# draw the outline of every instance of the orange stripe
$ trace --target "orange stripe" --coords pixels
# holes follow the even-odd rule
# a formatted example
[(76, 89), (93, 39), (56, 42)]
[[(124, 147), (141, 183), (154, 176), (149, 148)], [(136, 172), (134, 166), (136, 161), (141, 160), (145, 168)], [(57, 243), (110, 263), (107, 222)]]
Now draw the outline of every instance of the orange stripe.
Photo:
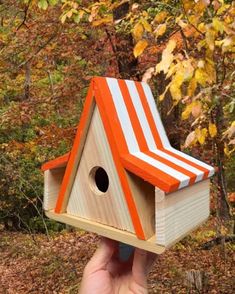
[(66, 165), (68, 161), (69, 160), (70, 152), (69, 152), (65, 154), (57, 158), (56, 158), (53, 160), (47, 162), (42, 165), (41, 170), (44, 171), (53, 169), (61, 167), (66, 166)]
[(56, 213), (60, 213), (63, 206), (65, 196), (69, 183), (73, 180), (71, 175), (72, 175), (73, 170), (77, 168), (77, 166), (75, 166), (75, 161), (78, 149), (80, 144), (81, 138), (85, 135), (84, 132), (85, 128), (89, 115), (90, 111), (92, 110), (93, 94), (93, 82), (91, 82), (86, 99), (84, 106), (84, 108), (77, 131), (76, 135), (70, 155), (70, 156), (65, 172), (60, 190), (56, 205), (55, 210)]
[[(112, 153), (113, 158), (122, 187), (130, 214), (136, 234), (139, 239), (145, 240), (145, 236), (139, 217), (135, 203), (131, 192), (125, 172), (125, 170), (121, 163), (118, 150), (123, 153), (128, 153), (128, 149), (126, 143), (119, 121), (110, 91), (106, 80), (102, 78), (94, 78), (95, 84), (95, 97), (99, 111), (100, 111), (102, 121), (105, 128), (106, 133)], [(105, 101), (103, 100), (105, 96)]]
[(146, 151), (149, 149), (147, 143), (141, 126), (137, 115), (127, 86), (125, 82), (125, 80), (118, 80), (118, 82), (122, 95), (124, 99), (123, 99), (127, 109), (132, 126), (134, 132), (139, 146), (141, 150), (142, 151)]
[(155, 123), (146, 99), (145, 94), (142, 88), (142, 86), (140, 82), (135, 82), (136, 87), (139, 94), (142, 105), (148, 121), (151, 131), (157, 147), (158, 149), (162, 149), (163, 148), (163, 144), (162, 143), (161, 138), (155, 125)]
[(190, 178), (189, 183), (191, 185), (195, 182), (197, 175), (189, 171), (184, 168), (179, 166), (168, 160), (150, 151), (146, 152), (145, 153), (145, 154), (150, 156), (155, 159), (159, 161), (176, 170), (186, 175)]
[(161, 138), (158, 132), (158, 130), (156, 126), (151, 112), (143, 89), (141, 83), (137, 82), (135, 82), (141, 101), (149, 123), (154, 139), (158, 149), (163, 151), (168, 154), (196, 168), (205, 173), (203, 178), (207, 178), (209, 173), (209, 170), (193, 162), (170, 151), (165, 149), (162, 143)]
[(166, 153), (173, 156), (178, 159), (183, 161), (188, 164), (200, 170), (201, 171), (205, 172), (204, 173), (203, 179), (206, 179), (207, 178), (209, 174), (209, 170), (208, 170), (205, 168), (185, 158), (180, 156), (179, 155), (174, 153), (169, 150), (165, 149), (163, 149), (165, 153)]
[(129, 154), (130, 155), (125, 155), (121, 157), (121, 161), (123, 165), (128, 170), (132, 172), (141, 178), (150, 183), (154, 186), (158, 187), (167, 193), (172, 192), (178, 189), (181, 182), (174, 178), (149, 164), (138, 158), (133, 155)]
[(153, 158), (161, 162), (190, 177), (190, 184), (194, 183), (196, 179), (196, 175), (193, 173), (162, 157), (150, 151), (147, 144), (146, 138), (144, 134), (138, 117), (134, 106), (127, 86), (124, 80), (118, 80), (119, 85), (123, 98), (124, 96), (124, 101), (132, 124), (133, 130), (135, 134), (140, 150), (140, 151)]

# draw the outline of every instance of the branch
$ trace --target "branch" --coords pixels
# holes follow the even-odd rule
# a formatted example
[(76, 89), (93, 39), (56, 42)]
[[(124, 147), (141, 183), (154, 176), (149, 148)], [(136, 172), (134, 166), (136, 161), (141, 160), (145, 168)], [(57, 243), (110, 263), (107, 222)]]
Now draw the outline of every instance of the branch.
[(25, 6), (24, 13), (24, 17), (22, 23), (18, 26), (16, 30), (18, 31), (23, 25), (26, 26), (27, 29), (28, 27), (26, 24), (27, 17), (30, 5), (32, 0), (31, 0), (27, 3), (29, 4)]
[(56, 36), (58, 32), (58, 29), (57, 29), (44, 44), (40, 46), (39, 47), (34, 54), (25, 61), (21, 63), (18, 67), (19, 68), (23, 67), (23, 66), (31, 61), (32, 61), (32, 59), (42, 51)]
[(199, 30), (195, 25), (191, 23), (189, 19), (183, 3), (182, 0), (180, 1), (181, 3), (181, 5), (183, 9), (184, 14), (189, 24), (199, 33), (203, 36), (204, 36), (204, 33)]

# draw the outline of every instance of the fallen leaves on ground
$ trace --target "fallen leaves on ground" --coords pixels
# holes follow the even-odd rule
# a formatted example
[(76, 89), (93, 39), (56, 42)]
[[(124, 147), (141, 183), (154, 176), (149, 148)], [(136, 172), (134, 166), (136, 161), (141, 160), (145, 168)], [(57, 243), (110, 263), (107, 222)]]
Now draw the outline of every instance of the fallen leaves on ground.
[[(86, 264), (94, 252), (100, 238), (94, 234), (81, 231), (69, 232), (64, 232), (53, 234), (48, 241), (45, 235), (34, 235), (34, 242), (31, 235), (18, 232), (14, 232), (0, 231), (0, 294), (24, 294), (28, 293), (37, 294), (41, 293), (48, 294), (69, 294), (78, 293), (83, 271)], [(231, 243), (226, 243), (224, 249), (219, 245), (214, 247), (210, 250), (204, 250), (200, 249), (200, 245), (210, 239), (215, 235), (215, 231), (211, 227), (211, 219), (205, 226), (175, 245), (174, 247), (158, 257), (148, 279), (149, 293), (187, 293), (185, 282), (185, 276), (187, 271), (192, 270), (199, 270), (205, 272), (208, 279), (208, 293), (234, 293), (232, 273), (233, 266), (234, 248)]]

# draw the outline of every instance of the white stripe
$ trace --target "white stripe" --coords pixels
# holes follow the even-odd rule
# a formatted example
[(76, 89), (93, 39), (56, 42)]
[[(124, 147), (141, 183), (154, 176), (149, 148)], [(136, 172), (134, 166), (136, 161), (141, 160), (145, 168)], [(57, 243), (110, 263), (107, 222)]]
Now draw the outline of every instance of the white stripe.
[(111, 92), (119, 120), (128, 148), (130, 153), (138, 152), (139, 148), (130, 119), (126, 106), (123, 99), (122, 94), (119, 87), (118, 82), (116, 79), (112, 78), (106, 78), (107, 82), (108, 85)]
[(140, 152), (132, 154), (132, 155), (153, 166), (159, 169), (163, 172), (173, 177), (179, 181), (180, 181), (180, 184), (179, 189), (184, 187), (188, 186), (190, 178), (182, 173), (157, 160), (141, 152)]
[(198, 170), (200, 169), (195, 168), (192, 166), (170, 155), (169, 155), (163, 151), (156, 149), (154, 150), (149, 150), (152, 152), (170, 161), (175, 164), (176, 164), (181, 167), (184, 168), (189, 171), (193, 173), (197, 176), (195, 182), (202, 180), (204, 173), (205, 172)]
[(128, 88), (134, 107), (143, 132), (149, 149), (152, 152), (172, 162), (180, 167), (182, 167), (196, 175), (196, 182), (202, 180), (204, 174), (205, 173), (180, 160), (166, 153), (164, 153), (164, 150), (158, 150), (153, 137), (152, 132), (148, 123), (147, 118), (142, 105), (137, 89), (134, 82), (126, 80), (126, 84)]
[(142, 82), (142, 84), (145, 94), (148, 104), (154, 120), (156, 126), (158, 130), (159, 134), (161, 134), (161, 140), (163, 145), (165, 149), (170, 151), (184, 158), (188, 159), (188, 160), (197, 164), (209, 170), (209, 177), (213, 175), (214, 173), (214, 168), (209, 165), (190, 156), (182, 152), (175, 149), (171, 146), (167, 137), (158, 111), (150, 88), (148, 84)]
[(162, 143), (164, 147), (170, 147), (170, 144), (163, 125), (161, 120), (160, 115), (157, 109), (155, 101), (150, 88), (149, 85), (143, 82), (141, 82), (149, 107), (154, 120), (156, 127), (161, 138)]
[(127, 80), (125, 81), (129, 91), (135, 110), (143, 132), (149, 149), (156, 149), (157, 145), (156, 147), (155, 141), (152, 135), (151, 129), (150, 129), (148, 121), (139, 96), (137, 89), (134, 82), (132, 81)]
[(170, 148), (166, 148), (166, 150), (168, 150), (178, 155), (179, 155), (184, 158), (193, 162), (194, 163), (198, 164), (198, 165), (203, 167), (207, 169), (208, 171), (209, 169), (209, 173), (208, 177), (211, 177), (214, 173), (214, 168), (211, 166), (193, 157), (188, 155), (185, 153), (173, 148), (173, 147), (170, 146)]
[(171, 176), (180, 181), (180, 188), (187, 186), (189, 183), (190, 178), (182, 173), (181, 173), (174, 169), (162, 163), (139, 151), (140, 151), (133, 128), (131, 122), (123, 97), (118, 84), (117, 80), (112, 78), (107, 78), (107, 82), (112, 95), (115, 106), (125, 139), (128, 146), (129, 151), (132, 155), (137, 157), (147, 163), (161, 170), (167, 174)]

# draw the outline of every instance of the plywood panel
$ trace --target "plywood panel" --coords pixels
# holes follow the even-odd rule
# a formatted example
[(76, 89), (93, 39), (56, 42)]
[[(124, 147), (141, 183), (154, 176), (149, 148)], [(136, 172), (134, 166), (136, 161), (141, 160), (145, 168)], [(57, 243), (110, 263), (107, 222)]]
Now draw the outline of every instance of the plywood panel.
[[(100, 116), (98, 108), (95, 107), (81, 158), (69, 200), (67, 210), (69, 214), (105, 224), (131, 232), (134, 232), (133, 227), (125, 200), (125, 197), (122, 190), (119, 178), (116, 171), (111, 152), (104, 129)], [(107, 174), (109, 179), (109, 186), (107, 192), (104, 193), (97, 191), (94, 179), (92, 178), (91, 171), (95, 167), (103, 167)]]

